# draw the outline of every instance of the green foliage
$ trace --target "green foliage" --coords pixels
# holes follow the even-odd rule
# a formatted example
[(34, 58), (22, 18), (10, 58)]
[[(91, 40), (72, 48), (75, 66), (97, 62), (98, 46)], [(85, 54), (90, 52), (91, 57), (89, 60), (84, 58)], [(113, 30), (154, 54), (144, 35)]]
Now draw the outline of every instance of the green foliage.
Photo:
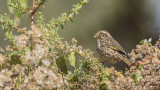
[(85, 72), (83, 71), (82, 66), (82, 60), (79, 60), (78, 67), (74, 70), (73, 74), (71, 71), (69, 71), (68, 76), (71, 81), (72, 82), (76, 82), (74, 81), (78, 82), (81, 81), (79, 80), (83, 78), (81, 77), (84, 77)]
[(61, 72), (65, 73), (66, 74), (67, 74), (67, 70), (66, 59), (65, 55), (61, 55), (63, 56), (59, 56), (61, 57), (57, 59), (56, 62), (58, 67), (60, 68)]
[(27, 7), (27, 0), (8, 0), (8, 8), (10, 12), (11, 13), (15, 13), (16, 15), (16, 16), (20, 17), (26, 12), (28, 12)]
[(107, 88), (107, 84), (106, 83), (102, 83), (99, 88), (99, 90), (106, 90)]
[(70, 65), (72, 65), (74, 68), (75, 66), (75, 61), (76, 59), (75, 52), (71, 52), (68, 56), (68, 61), (69, 59)]
[(0, 13), (0, 26), (2, 26), (2, 30), (3, 29), (5, 33), (6, 39), (9, 39), (13, 45), (14, 43), (15, 45), (15, 38), (13, 37), (15, 37), (13, 33), (14, 30), (17, 30), (18, 31), (23, 29), (18, 28), (16, 23), (13, 19), (12, 21), (7, 14), (1, 15)]
[(133, 73), (134, 82), (137, 84), (139, 84), (140, 80), (143, 79), (143, 75), (142, 77), (141, 73)]
[(15, 90), (19, 89), (17, 88), (20, 87), (20, 85), (21, 85), (23, 80), (22, 75), (23, 74), (19, 73), (18, 78), (16, 82), (16, 84), (14, 88), (14, 90)]
[(141, 70), (143, 69), (143, 65), (141, 64), (137, 67)]
[(147, 39), (149, 40), (145, 39), (140, 41), (140, 44), (142, 44), (146, 43), (150, 46), (152, 46), (152, 42), (151, 44), (152, 38)]
[[(82, 11), (81, 9), (83, 5), (84, 5), (89, 1), (87, 0), (83, 0), (81, 1), (75, 5), (73, 5), (73, 9), (67, 13), (63, 13), (61, 16), (56, 19), (54, 18), (50, 21), (47, 23), (44, 22), (45, 19), (42, 13), (43, 12), (38, 12), (38, 15), (36, 21), (36, 25), (38, 28), (31, 26), (32, 31), (28, 31), (27, 28), (18, 28), (18, 26), (15, 21), (11, 20), (7, 14), (3, 15), (0, 15), (0, 24), (5, 32), (6, 38), (10, 40), (12, 43), (12, 45), (8, 51), (12, 52), (5, 57), (8, 57), (8, 63), (12, 65), (13, 68), (17, 65), (19, 64), (23, 66), (28, 68), (27, 73), (31, 77), (34, 70), (34, 66), (43, 66), (43, 60), (38, 60), (38, 56), (37, 58), (38, 62), (37, 63), (39, 64), (34, 64), (33, 60), (29, 65), (26, 61), (28, 56), (28, 58), (32, 59), (32, 55), (36, 49), (36, 42), (32, 41), (37, 38), (35, 37), (33, 40), (34, 35), (34, 31), (38, 34), (36, 31), (39, 27), (39, 29), (43, 34), (42, 40), (44, 43), (43, 38), (49, 42), (43, 45), (49, 47), (49, 51), (48, 55), (46, 52), (47, 57), (52, 61), (56, 62), (56, 66), (54, 62), (53, 67), (54, 71), (58, 72), (60, 75), (64, 75), (64, 77), (68, 78), (67, 80), (73, 83), (78, 88), (83, 88), (83, 85), (81, 85), (84, 81), (87, 83), (88, 78), (86, 77), (87, 75), (85, 71), (87, 69), (83, 68), (83, 64), (85, 64), (88, 70), (93, 70), (97, 69), (98, 71), (98, 68), (93, 68), (89, 66), (95, 63), (91, 60), (98, 60), (92, 56), (92, 52), (89, 50), (82, 50), (82, 47), (77, 47), (76, 45), (77, 41), (74, 39), (72, 40), (72, 44), (71, 44), (67, 42), (62, 42), (57, 32), (60, 28), (64, 29), (64, 27), (69, 19), (72, 23), (73, 21), (73, 17), (75, 17), (78, 13)], [(16, 17), (20, 18), (22, 15), (27, 14), (30, 16), (35, 15), (36, 12), (37, 14), (37, 9), (47, 1), (45, 0), (36, 0), (36, 2), (34, 8), (36, 9), (32, 9), (29, 7), (27, 7), (27, 0), (10, 0), (8, 1), (9, 11), (14, 14), (15, 14)], [(25, 43), (25, 40), (23, 40), (24, 37), (22, 37), (13, 34), (12, 30), (16, 30), (16, 32), (21, 32), (18, 34), (21, 34), (28, 37), (30, 41), (26, 38), (27, 45), (21, 46), (23, 48), (20, 48), (18, 43), (18, 39), (20, 40), (22, 39)], [(22, 83), (23, 79), (22, 74), (19, 74), (17, 79), (17, 83), (15, 85), (15, 89), (18, 89)], [(74, 70), (69, 70), (67, 67), (67, 62), (66, 55), (67, 57), (70, 65), (74, 67)], [(76, 68), (76, 55), (77, 55), (84, 60), (80, 60)], [(71, 85), (72, 88), (75, 88), (70, 84), (66, 87), (67, 89)], [(96, 73), (93, 71), (88, 71), (91, 73)], [(54, 54), (57, 56), (52, 56), (52, 54)], [(28, 33), (32, 33), (33, 34), (28, 34)], [(18, 38), (16, 40), (15, 36), (16, 37)], [(84, 63), (88, 63), (88, 66), (87, 64)]]

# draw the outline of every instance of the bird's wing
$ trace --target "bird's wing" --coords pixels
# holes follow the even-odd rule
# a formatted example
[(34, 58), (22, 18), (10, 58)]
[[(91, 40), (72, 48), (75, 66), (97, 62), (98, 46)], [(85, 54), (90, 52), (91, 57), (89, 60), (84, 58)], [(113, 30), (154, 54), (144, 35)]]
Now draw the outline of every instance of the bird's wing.
[(124, 49), (118, 46), (110, 46), (110, 48), (124, 55), (126, 55), (126, 52), (123, 50)]
[(125, 51), (117, 41), (113, 39), (111, 42), (113, 42), (109, 45), (109, 49), (110, 48), (126, 56), (127, 53)]

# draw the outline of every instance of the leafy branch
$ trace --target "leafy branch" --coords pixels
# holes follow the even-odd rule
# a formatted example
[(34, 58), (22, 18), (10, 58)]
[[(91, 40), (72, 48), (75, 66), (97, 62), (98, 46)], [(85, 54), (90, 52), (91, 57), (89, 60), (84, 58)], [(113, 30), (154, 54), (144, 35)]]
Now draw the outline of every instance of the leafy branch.
[[(61, 26), (62, 30), (64, 27), (65, 24), (66, 26), (66, 23), (69, 19), (72, 23), (73, 21), (73, 17), (77, 14), (79, 13), (77, 12), (81, 12), (81, 10), (82, 6), (88, 2), (88, 0), (83, 0), (81, 1), (75, 5), (73, 5), (74, 7), (71, 11), (70, 10), (68, 14), (66, 13), (64, 13), (61, 15), (62, 16), (57, 19), (54, 19), (54, 18), (50, 21), (51, 27), (54, 28), (58, 26)], [(56, 22), (51, 22), (54, 21)]]
[(30, 12), (28, 7), (27, 6), (27, 1), (25, 0), (8, 0), (8, 7), (10, 12), (12, 13), (12, 12), (16, 13), (17, 16), (20, 17), (24, 14), (26, 13), (29, 14)]

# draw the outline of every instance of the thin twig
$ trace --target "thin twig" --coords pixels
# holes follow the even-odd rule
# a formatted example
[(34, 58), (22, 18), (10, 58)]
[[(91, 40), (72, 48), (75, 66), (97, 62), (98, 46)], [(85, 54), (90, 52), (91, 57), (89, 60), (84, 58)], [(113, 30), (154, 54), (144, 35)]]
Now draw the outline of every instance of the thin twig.
[[(31, 25), (35, 24), (34, 23), (34, 20), (33, 22), (34, 18), (34, 14), (31, 13)], [(35, 0), (32, 0), (32, 11), (34, 11)]]
[(3, 22), (2, 20), (2, 24), (5, 24), (10, 27), (20, 32), (24, 32), (25, 28), (19, 28), (15, 26), (12, 26), (12, 25), (8, 23), (4, 20)]
[[(70, 13), (68, 17), (65, 18), (61, 21), (60, 20), (60, 24), (62, 22), (64, 22), (71, 18), (71, 16), (72, 18), (75, 13), (73, 12), (71, 13)], [(52, 29), (53, 28), (59, 24), (57, 23), (56, 23), (52, 25)]]
[(34, 24), (33, 19), (34, 21), (34, 16), (37, 11), (43, 3), (44, 2), (40, 2), (37, 7), (38, 8), (34, 8), (35, 2), (34, 0), (33, 0), (32, 11), (30, 14), (31, 20), (31, 25), (33, 25)]

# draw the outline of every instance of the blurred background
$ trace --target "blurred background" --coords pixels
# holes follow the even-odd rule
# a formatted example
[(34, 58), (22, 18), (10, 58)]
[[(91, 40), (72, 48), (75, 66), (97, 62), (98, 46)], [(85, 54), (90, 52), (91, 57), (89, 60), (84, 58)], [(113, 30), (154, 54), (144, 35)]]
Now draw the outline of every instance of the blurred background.
[[(78, 40), (78, 44), (83, 46), (83, 48), (88, 48), (95, 52), (95, 56), (98, 56), (95, 49), (96, 47), (96, 40), (93, 38), (94, 34), (100, 30), (108, 30), (111, 34), (121, 45), (128, 53), (134, 48), (135, 48), (136, 44), (139, 44), (140, 40), (144, 39), (148, 39), (152, 37), (152, 42), (153, 44), (158, 40), (160, 27), (160, 4), (159, 6), (160, 0), (89, 0), (91, 1), (82, 8), (83, 12), (79, 13), (74, 19), (74, 23), (68, 22), (64, 29), (59, 31), (60, 36), (64, 38), (63, 40), (65, 40), (69, 41), (73, 38), (75, 38)], [(41, 9), (46, 18), (46, 22), (50, 20), (54, 17), (56, 18), (61, 15), (61, 13), (68, 11), (72, 9), (72, 5), (75, 4), (81, 0), (47, 0), (49, 1), (45, 4), (45, 8)], [(9, 12), (7, 8), (7, 0), (0, 0), (0, 14), (8, 13), (9, 15)], [(23, 18), (20, 22), (20, 26), (22, 27), (26, 25), (29, 25), (29, 18), (27, 17), (23, 17)], [(2, 30), (0, 30), (0, 39), (1, 45), (3, 48), (6, 44)], [(31, 0), (28, 0), (28, 5), (31, 5)], [(15, 17), (14, 16), (10, 14), (13, 18)]]

